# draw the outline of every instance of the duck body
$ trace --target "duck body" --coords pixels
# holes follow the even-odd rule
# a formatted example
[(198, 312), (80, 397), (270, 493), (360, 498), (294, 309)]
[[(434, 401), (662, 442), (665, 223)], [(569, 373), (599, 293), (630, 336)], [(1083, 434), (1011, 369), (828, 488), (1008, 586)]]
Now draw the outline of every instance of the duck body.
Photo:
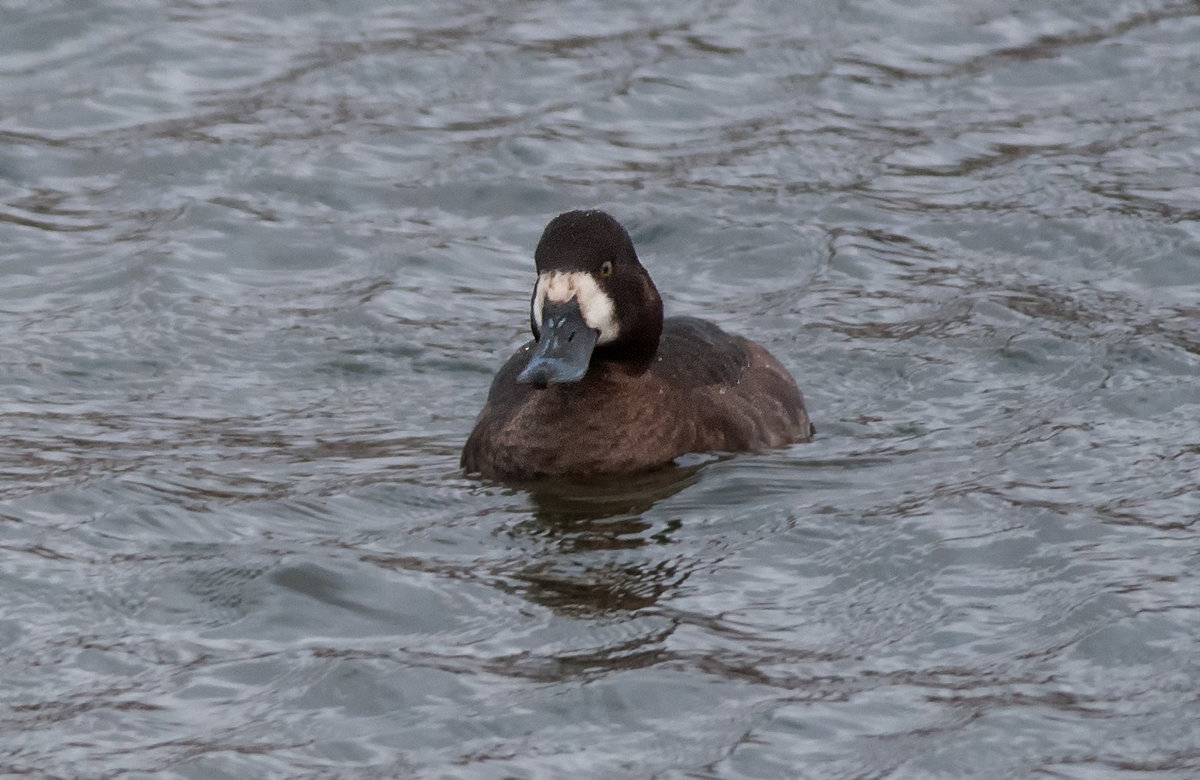
[(693, 317), (662, 318), (662, 302), (622, 226), (602, 211), (564, 213), (549, 224), (535, 253), (539, 274), (531, 306), (531, 323), (535, 338), (516, 351), (495, 376), (486, 402), (464, 447), (460, 463), (466, 471), (497, 479), (524, 480), (546, 477), (634, 473), (664, 466), (689, 453), (754, 451), (809, 440), (813, 433), (801, 392), (787, 370), (760, 345)]

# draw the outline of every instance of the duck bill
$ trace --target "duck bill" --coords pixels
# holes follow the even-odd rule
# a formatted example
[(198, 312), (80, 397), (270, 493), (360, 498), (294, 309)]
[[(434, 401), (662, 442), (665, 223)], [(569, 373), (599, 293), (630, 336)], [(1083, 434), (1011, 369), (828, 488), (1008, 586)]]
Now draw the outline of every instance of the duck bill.
[(573, 298), (565, 303), (554, 303), (547, 301), (544, 306), (539, 338), (527, 366), (518, 377), (517, 381), (541, 387), (551, 384), (573, 383), (581, 380), (586, 373), (599, 333), (584, 321), (577, 299)]

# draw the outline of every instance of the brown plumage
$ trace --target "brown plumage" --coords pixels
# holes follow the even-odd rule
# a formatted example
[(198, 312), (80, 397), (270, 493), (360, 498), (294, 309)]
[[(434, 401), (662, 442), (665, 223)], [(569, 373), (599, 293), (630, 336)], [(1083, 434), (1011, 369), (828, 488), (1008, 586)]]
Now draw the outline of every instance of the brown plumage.
[[(760, 345), (692, 317), (663, 318), (661, 298), (638, 258), (626, 231), (603, 211), (560, 214), (547, 228), (534, 255), (540, 279), (552, 274), (587, 274), (599, 293), (582, 292), (567, 303), (583, 313), (579, 326), (601, 332), (603, 315), (611, 308), (616, 336), (583, 355), (582, 378), (555, 379), (559, 354), (549, 355), (552, 319), (540, 323), (539, 286), (535, 290), (531, 321), (536, 339), (521, 347), (503, 366), (493, 381), (486, 403), (463, 450), (461, 462), (466, 471), (498, 479), (521, 480), (543, 477), (631, 473), (663, 466), (688, 453), (752, 451), (810, 440), (812, 429), (800, 390), (785, 368)], [(547, 371), (522, 373), (538, 360), (554, 364)], [(563, 347), (570, 350), (575, 334), (559, 330)], [(544, 296), (548, 313), (555, 302)]]

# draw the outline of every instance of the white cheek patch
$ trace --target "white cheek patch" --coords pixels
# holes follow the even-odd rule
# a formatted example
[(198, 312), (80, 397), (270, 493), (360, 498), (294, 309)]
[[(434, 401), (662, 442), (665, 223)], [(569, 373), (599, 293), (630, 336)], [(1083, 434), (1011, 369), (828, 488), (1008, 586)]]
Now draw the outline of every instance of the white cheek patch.
[(578, 301), (582, 317), (587, 324), (599, 332), (597, 345), (606, 344), (615, 340), (619, 332), (612, 299), (602, 291), (593, 276), (585, 272), (549, 272), (539, 275), (532, 304), (532, 316), (540, 331), (542, 324), (543, 311), (546, 300), (556, 303), (565, 303), (573, 298)]

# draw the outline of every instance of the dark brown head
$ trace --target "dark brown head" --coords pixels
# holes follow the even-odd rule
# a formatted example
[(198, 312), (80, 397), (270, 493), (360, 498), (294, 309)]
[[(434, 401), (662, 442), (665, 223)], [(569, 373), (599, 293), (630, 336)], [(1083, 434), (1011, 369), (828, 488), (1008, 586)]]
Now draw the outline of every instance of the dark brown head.
[(591, 360), (648, 360), (656, 352), (663, 325), (662, 299), (637, 255), (627, 231), (613, 218), (600, 210), (566, 212), (553, 219), (545, 229), (534, 255), (538, 276), (531, 302), (531, 328), (538, 344), (519, 380), (539, 385), (557, 382), (574, 382), (584, 377)]

